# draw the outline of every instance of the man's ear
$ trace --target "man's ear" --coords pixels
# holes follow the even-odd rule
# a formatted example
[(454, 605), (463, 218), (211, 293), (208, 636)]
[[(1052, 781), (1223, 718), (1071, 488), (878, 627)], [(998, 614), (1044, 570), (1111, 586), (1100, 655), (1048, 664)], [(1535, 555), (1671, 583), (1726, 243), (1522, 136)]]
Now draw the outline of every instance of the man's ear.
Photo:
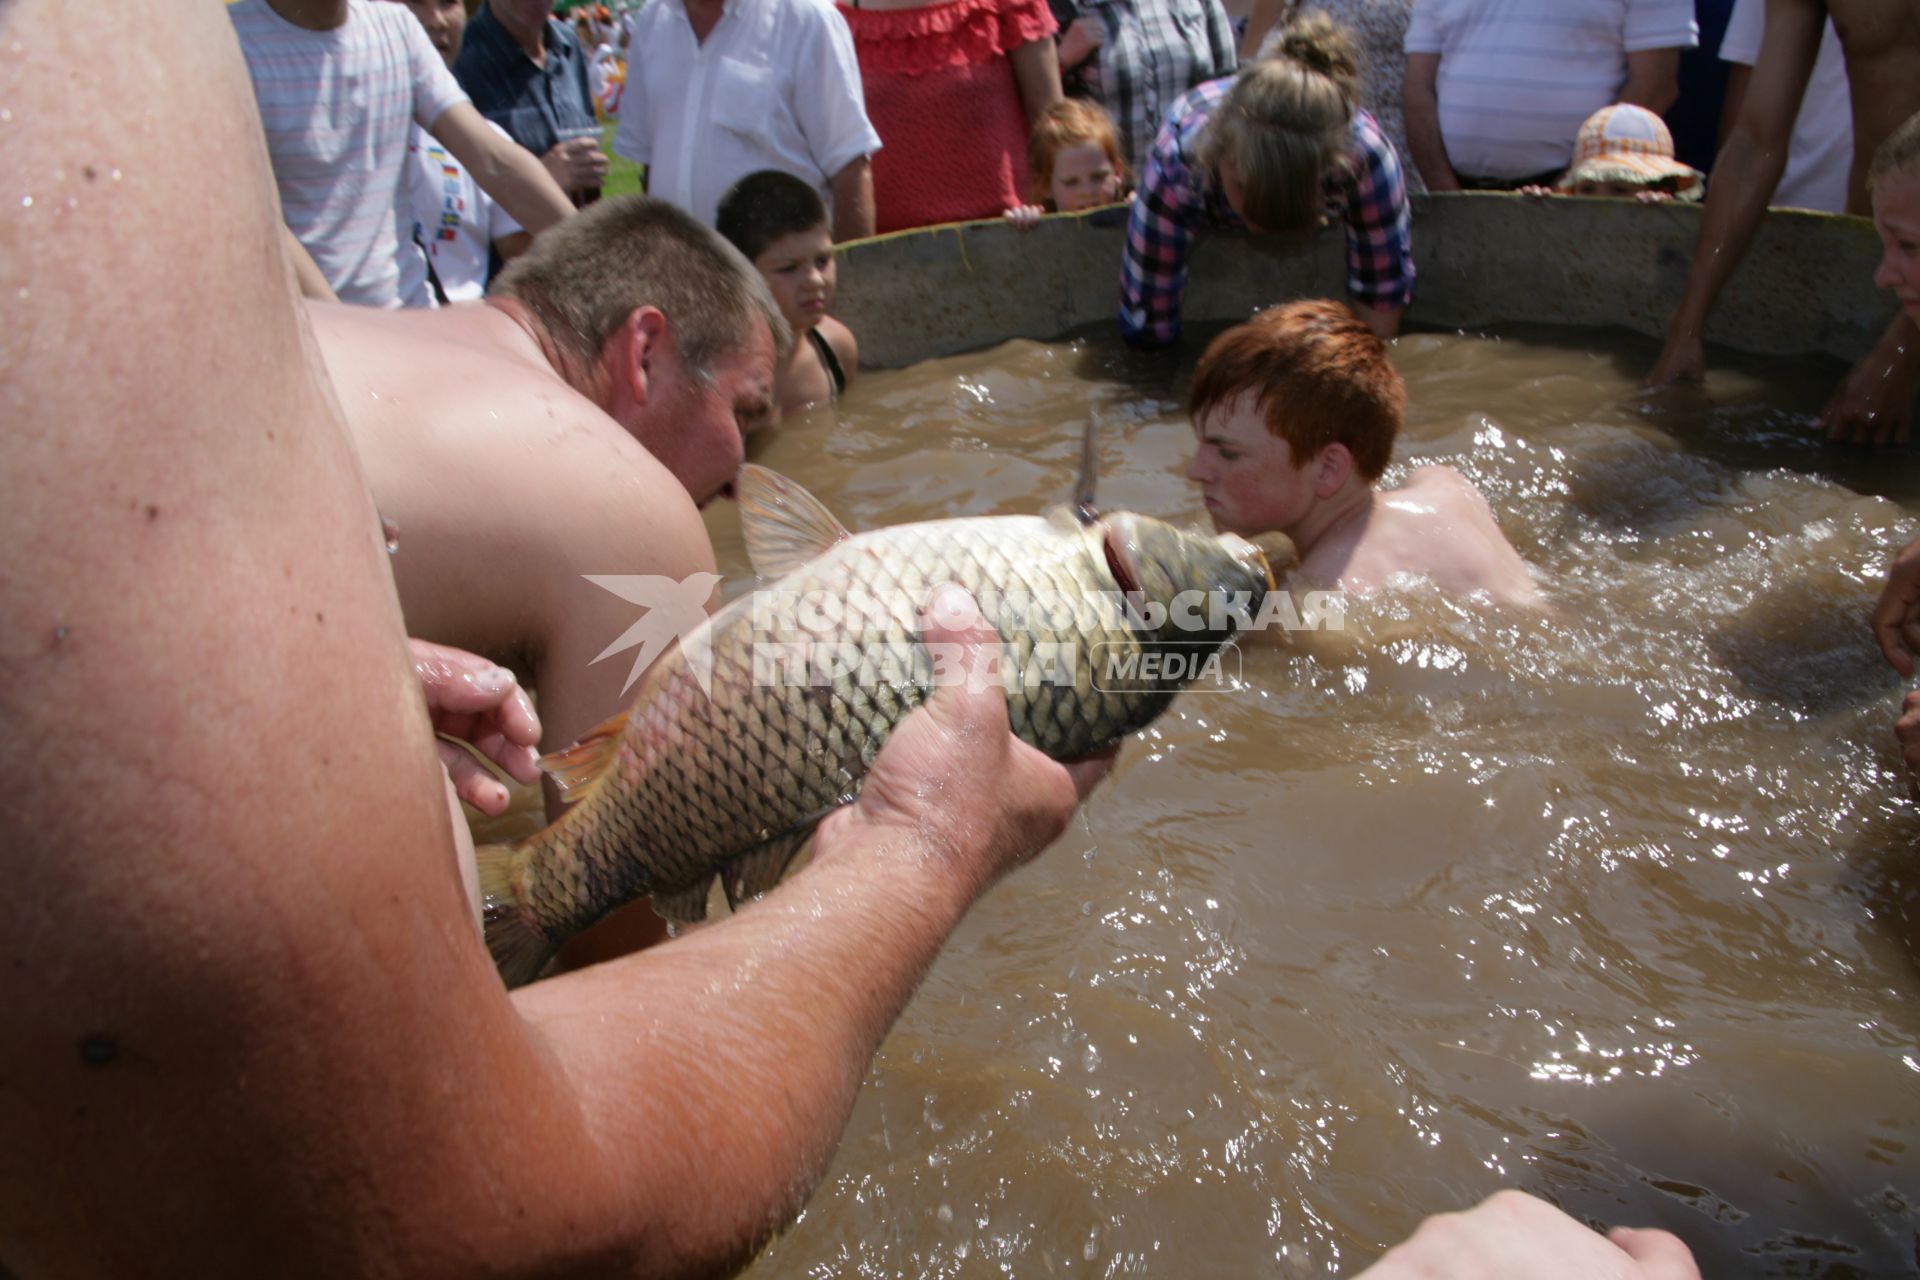
[(1350, 450), (1346, 445), (1336, 442), (1324, 447), (1315, 459), (1314, 488), (1316, 496), (1322, 498), (1331, 497), (1343, 487), (1354, 471), (1354, 460)]
[(643, 306), (630, 312), (602, 350), (618, 389), (637, 404), (646, 404), (654, 393), (657, 366), (671, 333), (666, 315), (654, 306)]

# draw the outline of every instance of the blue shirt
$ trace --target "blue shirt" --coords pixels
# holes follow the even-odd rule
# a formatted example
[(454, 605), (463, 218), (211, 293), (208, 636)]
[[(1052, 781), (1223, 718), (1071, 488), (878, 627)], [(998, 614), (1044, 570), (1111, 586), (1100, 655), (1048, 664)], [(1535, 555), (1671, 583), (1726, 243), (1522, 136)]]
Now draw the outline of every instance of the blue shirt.
[(515, 142), (540, 157), (568, 136), (587, 129), (598, 133), (598, 123), (588, 84), (586, 58), (566, 25), (550, 17), (546, 25), (546, 65), (539, 66), (525, 53), (485, 5), (467, 26), (464, 43), (452, 70), (480, 113), (504, 129)]

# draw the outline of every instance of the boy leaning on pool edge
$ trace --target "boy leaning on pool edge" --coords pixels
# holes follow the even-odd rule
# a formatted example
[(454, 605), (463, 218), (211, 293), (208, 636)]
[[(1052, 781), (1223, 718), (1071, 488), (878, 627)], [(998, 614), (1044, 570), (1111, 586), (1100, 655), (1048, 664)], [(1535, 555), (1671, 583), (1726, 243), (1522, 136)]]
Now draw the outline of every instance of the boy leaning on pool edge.
[(1418, 467), (1398, 489), (1378, 488), (1404, 417), (1407, 392), (1382, 340), (1344, 304), (1329, 300), (1305, 300), (1270, 309), (1222, 334), (1209, 345), (1196, 367), (1187, 407), (1198, 445), (1186, 475), (1198, 484), (1215, 529), (1251, 537), (1276, 530), (1292, 538), (1301, 560), (1294, 578), (1302, 585), (1367, 593), (1399, 574), (1422, 575), (1448, 593), (1485, 592), (1494, 602), (1534, 607), (1541, 603), (1527, 565), (1504, 537), (1479, 491), (1453, 468), (1437, 465)]

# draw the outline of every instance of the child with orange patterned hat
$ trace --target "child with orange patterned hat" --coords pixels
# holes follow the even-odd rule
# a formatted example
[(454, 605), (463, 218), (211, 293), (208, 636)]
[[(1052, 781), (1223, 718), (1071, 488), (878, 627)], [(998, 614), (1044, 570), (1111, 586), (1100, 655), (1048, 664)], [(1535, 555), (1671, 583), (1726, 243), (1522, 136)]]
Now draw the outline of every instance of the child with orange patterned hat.
[(1521, 188), (1523, 195), (1564, 194), (1635, 199), (1645, 204), (1671, 200), (1698, 201), (1703, 194), (1704, 174), (1676, 160), (1671, 133), (1661, 117), (1641, 106), (1617, 103), (1597, 111), (1584, 122), (1576, 138), (1572, 163), (1552, 189), (1535, 186)]

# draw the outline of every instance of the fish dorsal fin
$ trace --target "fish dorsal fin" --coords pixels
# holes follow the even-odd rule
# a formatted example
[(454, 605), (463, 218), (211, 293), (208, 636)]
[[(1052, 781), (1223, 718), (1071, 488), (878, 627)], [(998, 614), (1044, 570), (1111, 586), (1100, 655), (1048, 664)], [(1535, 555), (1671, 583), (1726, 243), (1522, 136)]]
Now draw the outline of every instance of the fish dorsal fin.
[(756, 574), (765, 580), (781, 577), (818, 557), (834, 545), (852, 536), (820, 501), (792, 480), (754, 464), (743, 465), (736, 484), (746, 548)]
[(562, 797), (571, 800), (582, 798), (608, 772), (617, 757), (619, 743), (627, 725), (627, 714), (622, 712), (596, 727), (570, 746), (540, 757), (538, 764), (554, 781)]
[(1100, 515), (1096, 502), (1097, 476), (1097, 454), (1095, 446), (1096, 419), (1089, 417), (1083, 427), (1080, 467), (1071, 504), (1072, 511), (1079, 524), (1089, 527), (1098, 521)]

